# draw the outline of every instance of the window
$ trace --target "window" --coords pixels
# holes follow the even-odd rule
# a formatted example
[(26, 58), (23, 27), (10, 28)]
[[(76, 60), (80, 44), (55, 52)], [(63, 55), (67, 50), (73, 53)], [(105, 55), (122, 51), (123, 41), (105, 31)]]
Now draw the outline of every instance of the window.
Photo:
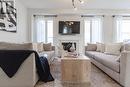
[(53, 43), (53, 20), (49, 18), (44, 18), (44, 16), (35, 16), (35, 25), (34, 34), (37, 34), (35, 35), (34, 35), (36, 39), (36, 42), (38, 42), (51, 43), (49, 42)]
[(116, 21), (116, 41), (118, 42), (122, 42), (122, 41), (130, 39), (130, 17), (120, 17), (118, 18), (117, 16)]
[(102, 27), (101, 29), (101, 25), (102, 21), (101, 23), (101, 18), (97, 18), (93, 17), (95, 18), (86, 18), (84, 22), (84, 26), (85, 24), (84, 29), (84, 37), (85, 41), (84, 39), (85, 43), (85, 44), (90, 43), (101, 42), (102, 38), (100, 37), (102, 36), (101, 31)]
[(49, 43), (49, 42), (53, 43), (53, 21), (52, 20), (48, 20), (47, 23), (47, 41), (45, 42)]

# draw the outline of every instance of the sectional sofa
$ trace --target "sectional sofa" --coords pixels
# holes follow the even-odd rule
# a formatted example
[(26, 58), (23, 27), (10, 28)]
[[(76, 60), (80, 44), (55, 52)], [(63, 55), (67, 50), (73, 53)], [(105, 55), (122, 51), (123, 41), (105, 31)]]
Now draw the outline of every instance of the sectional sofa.
[[(124, 51), (124, 46), (123, 44), (120, 50), (121, 51), (119, 55), (115, 55), (107, 54), (103, 52), (100, 52), (95, 49), (95, 50), (90, 50), (88, 48), (88, 46), (85, 46), (85, 51), (86, 57), (87, 55), (90, 59), (91, 57), (91, 62), (99, 68), (104, 72), (110, 76), (112, 78), (123, 86), (126, 87), (130, 87), (130, 45), (126, 47), (125, 48), (127, 48), (127, 50), (125, 50)], [(92, 48), (93, 49), (93, 46), (95, 46), (95, 47), (97, 46), (93, 45)]]

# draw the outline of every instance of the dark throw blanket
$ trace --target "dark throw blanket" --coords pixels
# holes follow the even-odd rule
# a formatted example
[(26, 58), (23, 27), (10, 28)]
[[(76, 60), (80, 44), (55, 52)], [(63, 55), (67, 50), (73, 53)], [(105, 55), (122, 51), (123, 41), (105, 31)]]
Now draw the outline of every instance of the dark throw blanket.
[(39, 76), (39, 80), (46, 82), (51, 81), (55, 80), (54, 79), (51, 74), (50, 72), (50, 68), (48, 62), (48, 60), (44, 57), (39, 57), (39, 54), (38, 56), (37, 52), (29, 50), (0, 50), (0, 66), (2, 69), (7, 75), (7, 76), (11, 78), (12, 77), (13, 77), (18, 70), (21, 65), (30, 55), (30, 54), (35, 53), (35, 57), (37, 70)]

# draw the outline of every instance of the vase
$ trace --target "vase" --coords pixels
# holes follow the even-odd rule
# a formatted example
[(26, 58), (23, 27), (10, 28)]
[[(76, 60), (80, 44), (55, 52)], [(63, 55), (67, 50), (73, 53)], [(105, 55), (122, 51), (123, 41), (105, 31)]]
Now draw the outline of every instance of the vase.
[(70, 51), (73, 52), (75, 52), (75, 47), (73, 42), (71, 48), (70, 46)]

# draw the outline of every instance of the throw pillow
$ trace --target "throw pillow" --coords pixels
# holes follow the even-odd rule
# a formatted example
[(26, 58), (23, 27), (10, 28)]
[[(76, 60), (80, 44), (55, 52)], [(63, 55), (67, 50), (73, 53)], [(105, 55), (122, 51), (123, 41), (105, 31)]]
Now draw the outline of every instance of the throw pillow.
[(114, 43), (112, 44), (106, 44), (105, 52), (103, 53), (114, 55), (120, 55), (120, 51), (121, 49), (122, 43)]
[(86, 51), (96, 51), (97, 47), (97, 45), (95, 44), (88, 43), (87, 46)]
[(128, 44), (124, 44), (124, 50), (126, 51), (130, 51), (130, 43)]
[(128, 39), (129, 40), (124, 40), (121, 51), (130, 51), (130, 40)]
[(105, 44), (101, 43), (97, 43), (99, 42), (95, 43), (97, 44), (97, 47), (96, 51), (100, 52), (104, 52), (105, 50)]
[(44, 51), (52, 51), (52, 48), (51, 43), (46, 43), (48, 44), (43, 44)]
[(37, 51), (40, 52), (44, 51), (43, 44), (44, 43), (37, 43)]

